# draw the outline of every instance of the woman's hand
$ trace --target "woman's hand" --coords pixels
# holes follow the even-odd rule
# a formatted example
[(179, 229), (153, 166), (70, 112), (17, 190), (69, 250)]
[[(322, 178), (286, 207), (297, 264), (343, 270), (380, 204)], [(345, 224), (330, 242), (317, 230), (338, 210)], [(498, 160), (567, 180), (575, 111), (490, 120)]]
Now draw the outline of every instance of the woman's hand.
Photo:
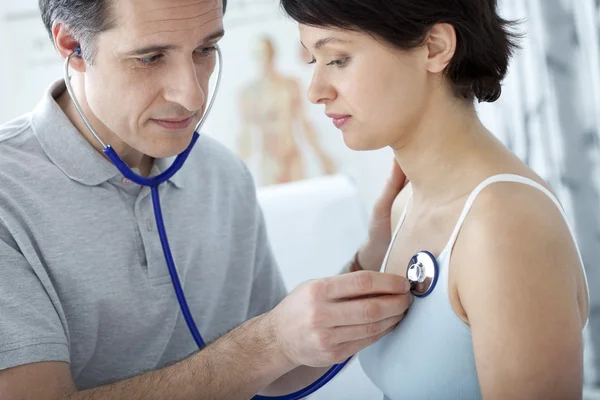
[(358, 262), (361, 268), (365, 270), (378, 271), (383, 261), (391, 240), (391, 222), (392, 206), (400, 191), (405, 187), (408, 182), (406, 176), (394, 158), (391, 174), (381, 194), (374, 207), (369, 228), (369, 238), (359, 251), (358, 256)]

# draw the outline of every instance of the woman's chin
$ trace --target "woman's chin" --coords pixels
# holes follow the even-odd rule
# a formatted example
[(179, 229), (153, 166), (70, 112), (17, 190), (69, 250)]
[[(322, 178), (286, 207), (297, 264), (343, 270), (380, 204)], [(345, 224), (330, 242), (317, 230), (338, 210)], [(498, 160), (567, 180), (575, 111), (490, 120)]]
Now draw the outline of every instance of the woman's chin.
[(378, 150), (382, 148), (382, 146), (378, 146), (371, 141), (367, 141), (365, 137), (357, 136), (344, 135), (343, 138), (345, 145), (350, 149), (354, 151), (369, 151)]

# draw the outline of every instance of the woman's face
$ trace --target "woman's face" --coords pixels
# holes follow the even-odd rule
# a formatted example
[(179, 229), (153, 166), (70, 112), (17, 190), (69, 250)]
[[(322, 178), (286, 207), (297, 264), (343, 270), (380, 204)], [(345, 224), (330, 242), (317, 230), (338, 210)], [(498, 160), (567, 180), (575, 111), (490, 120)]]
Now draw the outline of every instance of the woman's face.
[(419, 123), (427, 102), (433, 80), (427, 69), (428, 51), (426, 45), (409, 51), (396, 48), (367, 34), (335, 29), (322, 28), (300, 25), (300, 35), (302, 43), (311, 54), (315, 72), (307, 94), (311, 102), (325, 105), (325, 111), (342, 133), (347, 147), (356, 150), (372, 150), (390, 146), (401, 146), (406, 137)]

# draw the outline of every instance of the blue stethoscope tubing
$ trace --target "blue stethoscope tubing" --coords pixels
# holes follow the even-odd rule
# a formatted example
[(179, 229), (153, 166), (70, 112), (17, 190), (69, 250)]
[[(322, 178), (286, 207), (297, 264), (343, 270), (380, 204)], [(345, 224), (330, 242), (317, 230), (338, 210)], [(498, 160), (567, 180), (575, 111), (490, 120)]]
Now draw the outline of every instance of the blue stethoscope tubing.
[[(175, 293), (188, 328), (199, 349), (205, 348), (206, 344), (198, 329), (188, 305), (177, 271), (167, 235), (160, 202), (159, 187), (181, 169), (199, 137), (199, 132), (211, 110), (220, 86), (223, 68), (221, 49), (216, 45), (219, 64), (216, 86), (210, 98), (206, 111), (196, 127), (191, 141), (187, 148), (180, 154), (176, 158), (172, 165), (165, 171), (159, 175), (152, 177), (144, 177), (137, 174), (122, 160), (110, 145), (106, 145), (93, 128), (89, 122), (76, 98), (70, 82), (69, 67), (72, 56), (82, 57), (81, 48), (77, 48), (65, 59), (64, 78), (67, 90), (77, 111), (85, 124), (97, 141), (102, 145), (104, 153), (122, 174), (126, 178), (140, 185), (150, 187), (151, 191), (155, 218), (164, 255)], [(342, 363), (334, 365), (325, 374), (312, 384), (300, 390), (290, 394), (279, 396), (265, 396), (257, 395), (252, 398), (256, 400), (298, 400), (306, 397), (320, 389), (330, 381), (348, 364), (352, 356)]]

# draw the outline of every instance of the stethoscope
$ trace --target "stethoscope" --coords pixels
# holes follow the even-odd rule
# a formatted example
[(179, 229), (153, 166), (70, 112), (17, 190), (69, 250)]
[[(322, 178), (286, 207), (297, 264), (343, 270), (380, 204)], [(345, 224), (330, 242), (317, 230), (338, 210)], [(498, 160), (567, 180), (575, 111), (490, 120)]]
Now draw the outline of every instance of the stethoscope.
[[(77, 47), (65, 60), (64, 73), (64, 78), (67, 90), (78, 113), (86, 126), (103, 148), (104, 153), (122, 174), (126, 178), (137, 184), (151, 188), (154, 212), (160, 239), (165, 259), (180, 308), (191, 334), (197, 345), (201, 349), (206, 346), (189, 309), (171, 251), (164, 223), (159, 194), (159, 185), (167, 181), (182, 167), (199, 137), (199, 132), (211, 110), (218, 92), (222, 75), (222, 54), (220, 48), (216, 46), (219, 67), (216, 85), (203, 116), (195, 128), (192, 139), (188, 147), (179, 155), (168, 169), (159, 175), (152, 177), (143, 177), (133, 172), (125, 162), (123, 162), (111, 146), (105, 144), (93, 128), (84, 113), (75, 95), (70, 82), (69, 67), (73, 56), (82, 57), (81, 47)], [(312, 384), (296, 392), (281, 396), (263, 396), (257, 395), (252, 399), (261, 400), (273, 399), (278, 400), (297, 400), (308, 396), (321, 388), (337, 375), (352, 358), (330, 368), (325, 374)]]
[(429, 251), (420, 251), (411, 258), (406, 269), (406, 276), (411, 286), (411, 293), (416, 297), (427, 297), (435, 288), (438, 281), (439, 267), (437, 260)]

